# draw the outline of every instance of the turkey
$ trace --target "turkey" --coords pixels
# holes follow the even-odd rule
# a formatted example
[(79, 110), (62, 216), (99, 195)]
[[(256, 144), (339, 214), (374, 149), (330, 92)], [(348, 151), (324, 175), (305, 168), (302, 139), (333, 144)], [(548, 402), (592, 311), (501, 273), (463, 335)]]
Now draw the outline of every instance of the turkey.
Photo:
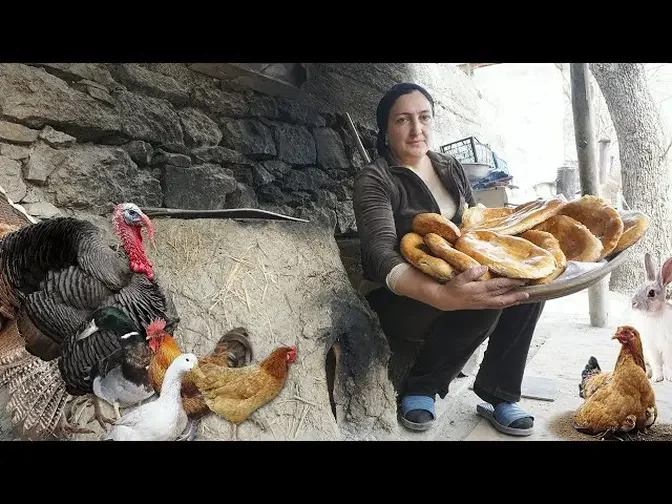
[[(173, 334), (180, 320), (170, 294), (156, 282), (152, 266), (143, 247), (142, 226), (153, 243), (153, 224), (134, 203), (122, 203), (115, 207), (112, 216), (113, 229), (124, 252), (119, 253), (105, 243), (101, 231), (91, 222), (70, 217), (58, 217), (36, 222), (8, 199), (4, 191), (0, 192), (0, 225), (0, 387), (6, 384), (11, 398), (7, 406), (15, 425), (23, 423), (23, 432), (42, 436), (56, 433), (57, 429), (64, 434), (92, 431), (72, 426), (68, 420), (68, 406), (74, 394), (93, 393), (92, 384), (83, 388), (64, 381), (61, 345), (65, 339), (77, 334), (92, 318), (97, 309), (110, 306), (120, 309), (140, 328), (145, 329), (153, 319), (166, 319), (167, 332)], [(112, 337), (97, 351), (113, 352), (121, 348), (118, 338)], [(102, 360), (108, 356), (100, 354), (95, 357)]]

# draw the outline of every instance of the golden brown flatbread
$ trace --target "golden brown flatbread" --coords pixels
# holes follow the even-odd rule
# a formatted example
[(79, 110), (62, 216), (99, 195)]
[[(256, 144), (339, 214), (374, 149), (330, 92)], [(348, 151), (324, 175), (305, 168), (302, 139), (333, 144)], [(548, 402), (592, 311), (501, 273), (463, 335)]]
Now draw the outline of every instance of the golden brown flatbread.
[(426, 274), (436, 279), (444, 281), (448, 280), (453, 277), (456, 273), (455, 269), (442, 259), (429, 254), (422, 236), (413, 232), (409, 232), (402, 237), (400, 244), (400, 251), (402, 255), (410, 264)]
[[(425, 243), (433, 255), (444, 260), (454, 268), (461, 272), (465, 271), (473, 267), (481, 266), (481, 264), (473, 258), (466, 254), (455, 249), (442, 237), (435, 233), (428, 233), (423, 238)], [(489, 270), (478, 279), (485, 280), (492, 278)]]
[(574, 261), (593, 262), (599, 259), (603, 250), (603, 246), (600, 240), (594, 235), (590, 231), (587, 227), (580, 222), (566, 215), (555, 215), (539, 225), (535, 226), (534, 230), (543, 231), (550, 233), (558, 240), (560, 247), (568, 261)]
[(622, 213), (621, 216), (624, 226), (624, 231), (618, 243), (612, 252), (612, 254), (622, 251), (631, 246), (639, 240), (645, 234), (649, 227), (650, 223), (648, 217), (640, 211), (628, 211)]
[(470, 220), (478, 222), (471, 227), (463, 227), (462, 233), (473, 231), (490, 231), (502, 235), (518, 235), (545, 221), (560, 211), (567, 202), (563, 197), (555, 197), (549, 199), (532, 201), (515, 207), (511, 213), (501, 210), (498, 212), (488, 212), (481, 210), (481, 214), (488, 217), (478, 220), (476, 215), (471, 216)]
[(612, 253), (619, 242), (622, 236), (624, 229), (624, 224), (617, 210), (609, 205), (603, 198), (593, 195), (584, 195), (579, 199), (568, 203), (557, 213), (568, 216), (584, 224), (590, 231), (594, 235), (601, 241), (603, 248), (600, 255), (597, 260), (601, 259)]
[(528, 240), (534, 244), (550, 252), (553, 256), (556, 262), (556, 269), (549, 275), (540, 279), (530, 282), (537, 285), (548, 284), (565, 271), (567, 262), (566, 257), (561, 248), (558, 240), (550, 233), (544, 231), (534, 230), (528, 230), (521, 234), (520, 237)]
[(435, 233), (442, 237), (450, 243), (453, 244), (461, 234), (459, 228), (451, 221), (445, 218), (441, 215), (437, 213), (420, 213), (415, 216), (412, 223), (412, 231), (424, 237), (427, 233)]
[(494, 273), (503, 277), (533, 280), (539, 279), (547, 276), (554, 272), (556, 265), (555, 259), (550, 252), (521, 237), (506, 235), (484, 230), (466, 232), (458, 239), (455, 245), (456, 249), (472, 257), (481, 264), (486, 266)]

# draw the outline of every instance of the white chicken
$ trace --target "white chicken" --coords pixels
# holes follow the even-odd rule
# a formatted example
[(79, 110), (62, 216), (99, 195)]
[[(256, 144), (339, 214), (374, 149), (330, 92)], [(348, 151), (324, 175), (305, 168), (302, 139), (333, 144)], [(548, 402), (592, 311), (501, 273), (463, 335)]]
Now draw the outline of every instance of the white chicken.
[(197, 356), (189, 352), (176, 357), (166, 371), (159, 396), (156, 400), (142, 405), (125, 415), (121, 419), (116, 421), (105, 440), (122, 441), (175, 441), (185, 429), (188, 421), (183, 405), (181, 394), (182, 379), (185, 374), (193, 369), (198, 363)]

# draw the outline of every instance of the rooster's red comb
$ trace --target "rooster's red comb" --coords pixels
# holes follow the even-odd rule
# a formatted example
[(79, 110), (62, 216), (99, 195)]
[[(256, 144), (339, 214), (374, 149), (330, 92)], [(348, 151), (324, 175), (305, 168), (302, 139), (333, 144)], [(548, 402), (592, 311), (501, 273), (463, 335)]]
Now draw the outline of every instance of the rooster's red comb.
[(164, 331), (166, 324), (165, 320), (161, 319), (156, 319), (151, 322), (148, 326), (146, 330), (147, 334), (149, 335), (153, 335), (158, 333)]

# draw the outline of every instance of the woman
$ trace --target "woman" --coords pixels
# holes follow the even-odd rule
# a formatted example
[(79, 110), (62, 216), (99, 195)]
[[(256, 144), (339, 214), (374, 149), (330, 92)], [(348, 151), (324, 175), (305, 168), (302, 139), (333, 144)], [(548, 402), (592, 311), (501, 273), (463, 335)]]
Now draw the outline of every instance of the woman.
[(408, 264), (399, 253), (399, 240), (410, 230), (413, 217), (420, 212), (438, 212), (459, 226), (466, 205), (476, 205), (471, 187), (460, 163), (451, 156), (430, 150), (435, 103), (429, 93), (417, 84), (402, 83), (394, 86), (384, 95), (377, 108), (377, 149), (380, 155), (356, 175), (353, 202), (361, 246), (364, 279), (362, 292), (378, 315), (383, 330), (391, 344), (405, 340), (424, 342), (400, 394), (399, 418), (402, 424), (413, 430), (427, 430), (435, 419), (434, 399), (437, 393), (444, 399), (450, 384), (482, 342), (489, 337), (489, 343), (474, 385), (474, 392), (486, 402), (476, 409), (503, 432), (514, 435), (531, 435), (534, 418), (519, 407), (520, 391), (529, 345), (544, 303), (519, 304), (529, 296), (510, 289), (522, 285), (522, 281), (504, 278), (476, 281), (487, 271), (486, 267), (471, 268), (443, 285)]

